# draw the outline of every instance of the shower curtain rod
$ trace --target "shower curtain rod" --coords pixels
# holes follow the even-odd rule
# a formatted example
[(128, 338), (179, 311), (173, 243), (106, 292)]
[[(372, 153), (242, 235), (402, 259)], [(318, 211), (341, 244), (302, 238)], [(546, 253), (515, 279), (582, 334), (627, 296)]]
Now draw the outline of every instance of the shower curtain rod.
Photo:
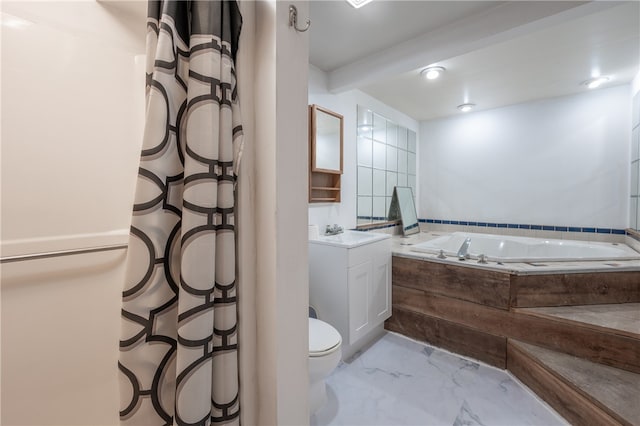
[(96, 247), (82, 248), (65, 250), (31, 254), (27, 254), (3, 257), (0, 258), (0, 264), (7, 263), (30, 260), (58, 257), (81, 254), (115, 250), (128, 248), (128, 244), (118, 244), (116, 245), (100, 246)]

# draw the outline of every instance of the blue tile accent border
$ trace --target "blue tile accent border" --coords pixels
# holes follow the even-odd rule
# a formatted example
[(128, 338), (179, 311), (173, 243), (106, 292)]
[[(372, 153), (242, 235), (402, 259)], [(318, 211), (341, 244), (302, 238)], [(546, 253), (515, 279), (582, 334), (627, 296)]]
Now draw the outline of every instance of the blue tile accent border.
[(500, 223), (484, 222), (466, 221), (426, 218), (428, 219), (419, 219), (419, 222), (430, 224), (445, 224), (494, 228), (522, 229), (535, 230), (540, 230), (562, 232), (573, 232), (592, 233), (603, 234), (624, 235), (628, 235), (625, 229), (590, 227), (559, 226), (555, 225), (518, 224), (510, 223)]

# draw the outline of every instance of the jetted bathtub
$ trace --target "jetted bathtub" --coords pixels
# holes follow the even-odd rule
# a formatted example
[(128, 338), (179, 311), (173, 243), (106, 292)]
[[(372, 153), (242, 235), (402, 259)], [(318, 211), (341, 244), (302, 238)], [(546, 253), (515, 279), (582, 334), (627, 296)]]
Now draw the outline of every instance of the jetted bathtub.
[(628, 246), (622, 243), (607, 243), (552, 239), (460, 232), (457, 232), (411, 246), (411, 251), (426, 253), (438, 254), (442, 251), (447, 256), (458, 256), (458, 252), (468, 238), (469, 240), (467, 251), (469, 257), (476, 260), (481, 255), (485, 255), (488, 260), (505, 263), (512, 262), (536, 262), (629, 260), (640, 260), (640, 254)]

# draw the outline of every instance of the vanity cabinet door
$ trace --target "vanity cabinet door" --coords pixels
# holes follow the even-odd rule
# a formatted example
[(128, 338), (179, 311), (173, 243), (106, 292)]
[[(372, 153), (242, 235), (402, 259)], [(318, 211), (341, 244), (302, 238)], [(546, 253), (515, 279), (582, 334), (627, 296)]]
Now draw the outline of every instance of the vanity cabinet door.
[(372, 286), (373, 279), (372, 272), (372, 261), (367, 261), (348, 269), (349, 326), (349, 344), (352, 344), (362, 337), (369, 331), (370, 317), (369, 301), (370, 299), (370, 290)]
[(370, 294), (370, 314), (371, 320), (374, 326), (385, 320), (391, 316), (391, 257), (389, 253), (376, 254), (373, 265), (373, 275), (372, 286)]

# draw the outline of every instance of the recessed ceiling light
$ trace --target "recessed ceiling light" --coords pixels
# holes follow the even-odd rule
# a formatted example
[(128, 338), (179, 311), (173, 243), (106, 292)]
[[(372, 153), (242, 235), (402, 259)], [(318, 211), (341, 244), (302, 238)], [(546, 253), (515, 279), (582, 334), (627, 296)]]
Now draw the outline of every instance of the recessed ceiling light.
[(476, 105), (471, 103), (463, 103), (465, 104), (458, 105), (457, 108), (459, 110), (462, 112), (468, 112), (473, 109)]
[(347, 0), (348, 3), (356, 9), (361, 7), (367, 4), (373, 0)]
[(441, 66), (431, 66), (426, 68), (421, 71), (421, 75), (425, 78), (429, 80), (437, 79), (445, 70), (445, 68)]
[(581, 83), (582, 85), (586, 85), (589, 89), (594, 89), (609, 81), (611, 79), (608, 77), (601, 76), (599, 77), (592, 78)]

